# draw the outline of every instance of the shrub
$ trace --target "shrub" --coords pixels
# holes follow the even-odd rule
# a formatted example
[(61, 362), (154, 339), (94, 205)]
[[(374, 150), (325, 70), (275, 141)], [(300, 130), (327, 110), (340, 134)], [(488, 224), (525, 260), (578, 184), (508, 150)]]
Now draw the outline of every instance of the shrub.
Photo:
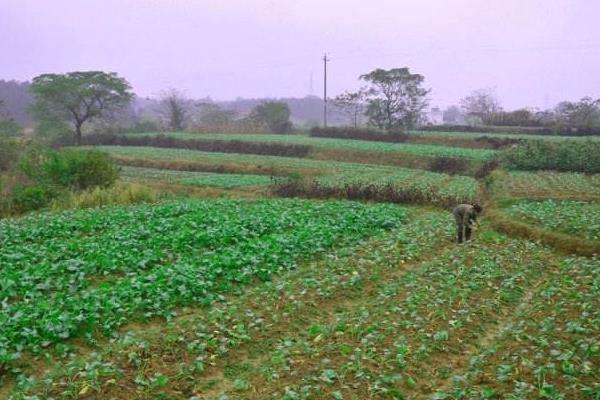
[(600, 173), (600, 142), (590, 141), (571, 141), (551, 142), (550, 141), (529, 141), (502, 151), (500, 157), (501, 161), (508, 169), (525, 170), (550, 170), (595, 173)]
[(322, 137), (346, 139), (396, 143), (405, 142), (411, 139), (411, 135), (398, 131), (387, 132), (376, 129), (344, 127), (328, 127), (324, 128), (320, 127), (315, 127), (311, 129), (310, 136), (315, 137)]
[(19, 213), (23, 213), (39, 209), (47, 206), (56, 195), (55, 191), (47, 187), (40, 185), (26, 186), (28, 185), (18, 185), (13, 188), (10, 208), (15, 212)]
[(21, 160), (20, 169), (27, 177), (38, 183), (53, 186), (60, 186), (76, 190), (81, 190), (93, 187), (107, 187), (113, 184), (118, 177), (118, 167), (107, 154), (97, 151), (68, 149), (59, 151), (44, 149), (35, 149), (28, 152), (26, 156)]

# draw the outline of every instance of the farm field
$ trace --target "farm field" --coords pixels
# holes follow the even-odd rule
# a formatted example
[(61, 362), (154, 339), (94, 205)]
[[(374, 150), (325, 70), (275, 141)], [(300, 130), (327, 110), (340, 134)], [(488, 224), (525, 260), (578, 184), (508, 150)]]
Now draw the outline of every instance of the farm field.
[[(111, 333), (109, 340), (97, 335), (87, 335), (84, 346), (71, 346), (65, 337), (53, 337), (56, 346), (41, 346), (38, 338), (28, 335), (20, 339), (38, 354), (36, 364), (43, 375), (20, 380), (12, 387), (13, 399), (34, 395), (56, 398), (91, 397), (102, 398), (234, 399), (389, 398), (540, 398), (549, 393), (558, 398), (592, 398), (597, 391), (598, 327), (592, 322), (599, 318), (598, 266), (590, 259), (560, 256), (539, 244), (510, 238), (483, 227), (477, 241), (461, 247), (450, 244), (453, 232), (449, 213), (413, 207), (381, 206), (373, 208), (353, 203), (274, 202), (236, 204), (253, 210), (246, 221), (250, 230), (265, 216), (261, 229), (272, 228), (271, 218), (287, 206), (291, 214), (283, 225), (306, 213), (328, 211), (325, 221), (312, 228), (292, 228), (288, 238), (302, 231), (302, 240), (320, 240), (313, 236), (326, 237), (325, 243), (307, 243), (301, 253), (299, 248), (273, 252), (273, 247), (285, 246), (284, 240), (256, 241), (258, 254), (283, 255), (280, 259), (269, 257), (271, 267), (261, 267), (259, 259), (252, 271), (229, 269), (222, 271), (223, 282), (193, 296), (179, 286), (199, 290), (198, 275), (191, 265), (181, 271), (171, 280), (153, 272), (156, 279), (138, 279), (149, 272), (162, 269), (151, 264), (119, 273), (115, 267), (109, 273), (117, 282), (137, 279), (141, 288), (160, 286), (166, 294), (151, 295), (146, 303), (144, 320), (156, 315), (167, 316), (166, 323), (123, 324), (124, 307), (111, 308), (110, 323), (100, 326)], [(141, 211), (144, 218), (154, 222), (161, 238), (173, 237), (173, 232), (183, 232), (165, 246), (145, 246), (188, 259), (194, 251), (182, 245), (195, 227), (190, 217), (201, 209), (215, 221), (229, 221), (222, 231), (231, 233), (235, 217), (207, 211), (225, 210), (226, 201), (216, 205), (201, 202), (195, 205), (170, 204), (154, 209), (147, 207), (82, 213), (74, 221), (60, 216), (46, 216), (42, 227), (27, 219), (25, 227), (7, 226), (20, 232), (17, 243), (35, 231), (32, 244), (52, 246), (56, 231), (56, 243), (74, 231), (78, 235), (100, 228), (108, 235), (113, 225), (123, 231), (136, 224), (131, 214)], [(94, 300), (95, 288), (115, 291), (118, 286), (105, 281), (65, 290)], [(327, 223), (342, 225), (333, 234), (351, 239), (339, 241), (323, 233), (333, 228)], [(212, 255), (219, 254), (215, 243), (228, 235), (211, 235)], [(249, 248), (232, 237), (226, 249)], [(164, 307), (172, 296), (180, 299), (180, 308)], [(270, 279), (253, 281), (251, 274), (265, 272)], [(366, 214), (371, 216), (365, 227), (355, 225)], [(87, 254), (84, 247), (66, 246), (81, 255)], [(82, 270), (73, 268), (66, 275), (81, 276)], [(89, 270), (80, 282), (99, 274)], [(32, 301), (41, 301), (41, 294), (31, 294)], [(242, 276), (237, 285), (226, 284)], [(187, 220), (180, 231), (174, 227)], [(189, 307), (199, 301), (204, 307)], [(132, 294), (127, 300), (141, 300)], [(43, 288), (27, 289), (43, 293)]]
[(553, 135), (540, 135), (509, 133), (461, 132), (424, 131), (410, 131), (411, 134), (422, 136), (443, 136), (461, 138), (472, 138), (482, 136), (492, 138), (518, 139), (531, 140), (554, 141), (600, 141), (600, 136), (575, 136)]
[[(350, 185), (399, 188), (416, 193), (425, 203), (442, 204), (471, 201), (477, 197), (478, 185), (474, 178), (457, 175), (453, 176), (422, 170), (363, 164), (347, 163), (271, 156), (239, 155), (201, 152), (190, 150), (136, 147), (103, 146), (99, 148), (114, 156), (147, 160), (158, 160), (172, 163), (177, 161), (198, 163), (199, 168), (213, 169), (226, 168), (234, 172), (269, 172), (275, 175), (291, 174), (295, 173), (311, 177), (308, 182), (315, 182), (325, 188), (336, 188), (343, 189)], [(168, 179), (170, 172), (165, 175)]]
[[(201, 134), (182, 132), (171, 132), (166, 134), (180, 139), (233, 140), (253, 142), (279, 143), (307, 145), (322, 149), (333, 150), (348, 150), (387, 153), (402, 153), (420, 157), (457, 157), (481, 161), (487, 160), (495, 154), (495, 150), (485, 149), (474, 149), (436, 145), (405, 143), (387, 143), (357, 140), (313, 137), (306, 135), (246, 134)], [(144, 135), (157, 135), (157, 133), (149, 133), (145, 134), (130, 134), (135, 136)]]
[(539, 199), (550, 198), (563, 199), (600, 200), (600, 174), (590, 174), (542, 171), (534, 172), (511, 171), (507, 173), (505, 172), (495, 173), (493, 176), (493, 185), (492, 190), (494, 195), (501, 198), (511, 197), (520, 198)]
[(2, 335), (0, 339), (0, 353), (5, 361), (18, 356), (18, 349), (27, 349), (38, 352), (43, 348), (72, 336), (85, 336), (97, 330), (109, 333), (131, 318), (143, 319), (158, 315), (168, 316), (173, 307), (193, 303), (208, 302), (219, 292), (224, 292), (235, 282), (248, 282), (255, 278), (268, 279), (273, 273), (292, 267), (296, 260), (327, 249), (336, 244), (359, 239), (363, 236), (402, 222), (404, 210), (388, 205), (363, 206), (357, 203), (313, 203), (302, 201), (266, 201), (251, 203), (228, 201), (191, 202), (76, 212), (21, 220), (16, 223), (4, 220), (0, 225), (2, 244), (0, 255), (4, 304), (0, 316)]
[[(505, 398), (594, 399), (598, 392), (600, 294), (597, 258), (570, 243), (585, 240), (589, 249), (600, 240), (599, 175), (546, 171), (524, 172), (497, 170), (484, 179), (386, 165), (372, 153), (365, 163), (166, 148), (123, 146), (93, 146), (112, 155), (121, 165), (121, 179), (132, 182), (225, 189), (237, 196), (236, 188), (249, 188), (261, 200), (173, 198), (152, 204), (39, 214), (0, 221), (0, 285), (3, 295), (0, 311), (0, 398), (19, 400), (36, 398), (161, 399), (464, 399)], [(472, 242), (456, 246), (453, 219), (448, 210), (458, 203), (480, 201), (490, 210), (489, 220), (485, 214)], [(494, 212), (528, 227), (564, 234), (571, 241), (562, 248), (540, 237), (500, 233), (492, 218)], [(320, 200), (274, 199), (278, 196), (316, 198)]]
[(577, 236), (581, 236), (589, 240), (596, 241), (600, 241), (600, 202), (591, 203), (571, 200), (550, 200), (540, 201), (530, 201), (526, 200), (520, 201), (510, 206), (505, 209), (508, 214), (517, 219), (526, 221), (547, 229)]
[(269, 185), (272, 181), (270, 177), (263, 175), (235, 174), (224, 174), (182, 171), (135, 167), (121, 167), (121, 176), (126, 180), (140, 181), (151, 180), (165, 181), (169, 183), (177, 183), (185, 185), (198, 186), (206, 186), (222, 188), (251, 187)]

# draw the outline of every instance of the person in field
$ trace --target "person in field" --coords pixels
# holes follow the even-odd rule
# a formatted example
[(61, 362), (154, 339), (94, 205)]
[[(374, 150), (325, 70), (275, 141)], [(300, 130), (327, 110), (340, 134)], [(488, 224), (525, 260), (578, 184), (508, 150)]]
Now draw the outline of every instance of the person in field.
[(472, 230), (477, 220), (477, 218), (482, 211), (482, 207), (478, 204), (460, 204), (454, 208), (453, 213), (457, 226), (457, 242), (460, 243), (464, 241), (469, 241), (471, 238)]

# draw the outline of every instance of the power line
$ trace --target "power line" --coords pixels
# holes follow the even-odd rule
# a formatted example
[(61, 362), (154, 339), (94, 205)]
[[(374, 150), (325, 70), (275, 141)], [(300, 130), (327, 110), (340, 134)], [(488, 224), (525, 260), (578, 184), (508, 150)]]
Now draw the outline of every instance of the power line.
[(328, 58), (326, 52), (323, 57), (324, 73), (324, 93), (323, 98), (324, 104), (323, 119), (323, 123), (324, 127), (327, 127), (327, 63), (331, 60), (329, 59)]

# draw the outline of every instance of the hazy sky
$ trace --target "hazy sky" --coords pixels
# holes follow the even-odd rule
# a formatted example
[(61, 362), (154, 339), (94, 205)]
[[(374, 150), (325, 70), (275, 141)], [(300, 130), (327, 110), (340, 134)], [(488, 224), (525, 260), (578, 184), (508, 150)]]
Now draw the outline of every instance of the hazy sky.
[(28, 80), (40, 73), (97, 69), (115, 71), (129, 80), (138, 94), (150, 97), (169, 87), (183, 89), (189, 96), (214, 98), (303, 96), (322, 93), (322, 53), (327, 51), (331, 59), (329, 66), (329, 94), (359, 87), (358, 76), (376, 67), (385, 68), (407, 66), (425, 76), (427, 85), (432, 89), (432, 105), (444, 106), (455, 102), (470, 91), (482, 87), (494, 88), (507, 109), (527, 105), (548, 106), (562, 99), (576, 99), (585, 95), (600, 96), (600, 0), (212, 0), (0, 0), (0, 79)]

